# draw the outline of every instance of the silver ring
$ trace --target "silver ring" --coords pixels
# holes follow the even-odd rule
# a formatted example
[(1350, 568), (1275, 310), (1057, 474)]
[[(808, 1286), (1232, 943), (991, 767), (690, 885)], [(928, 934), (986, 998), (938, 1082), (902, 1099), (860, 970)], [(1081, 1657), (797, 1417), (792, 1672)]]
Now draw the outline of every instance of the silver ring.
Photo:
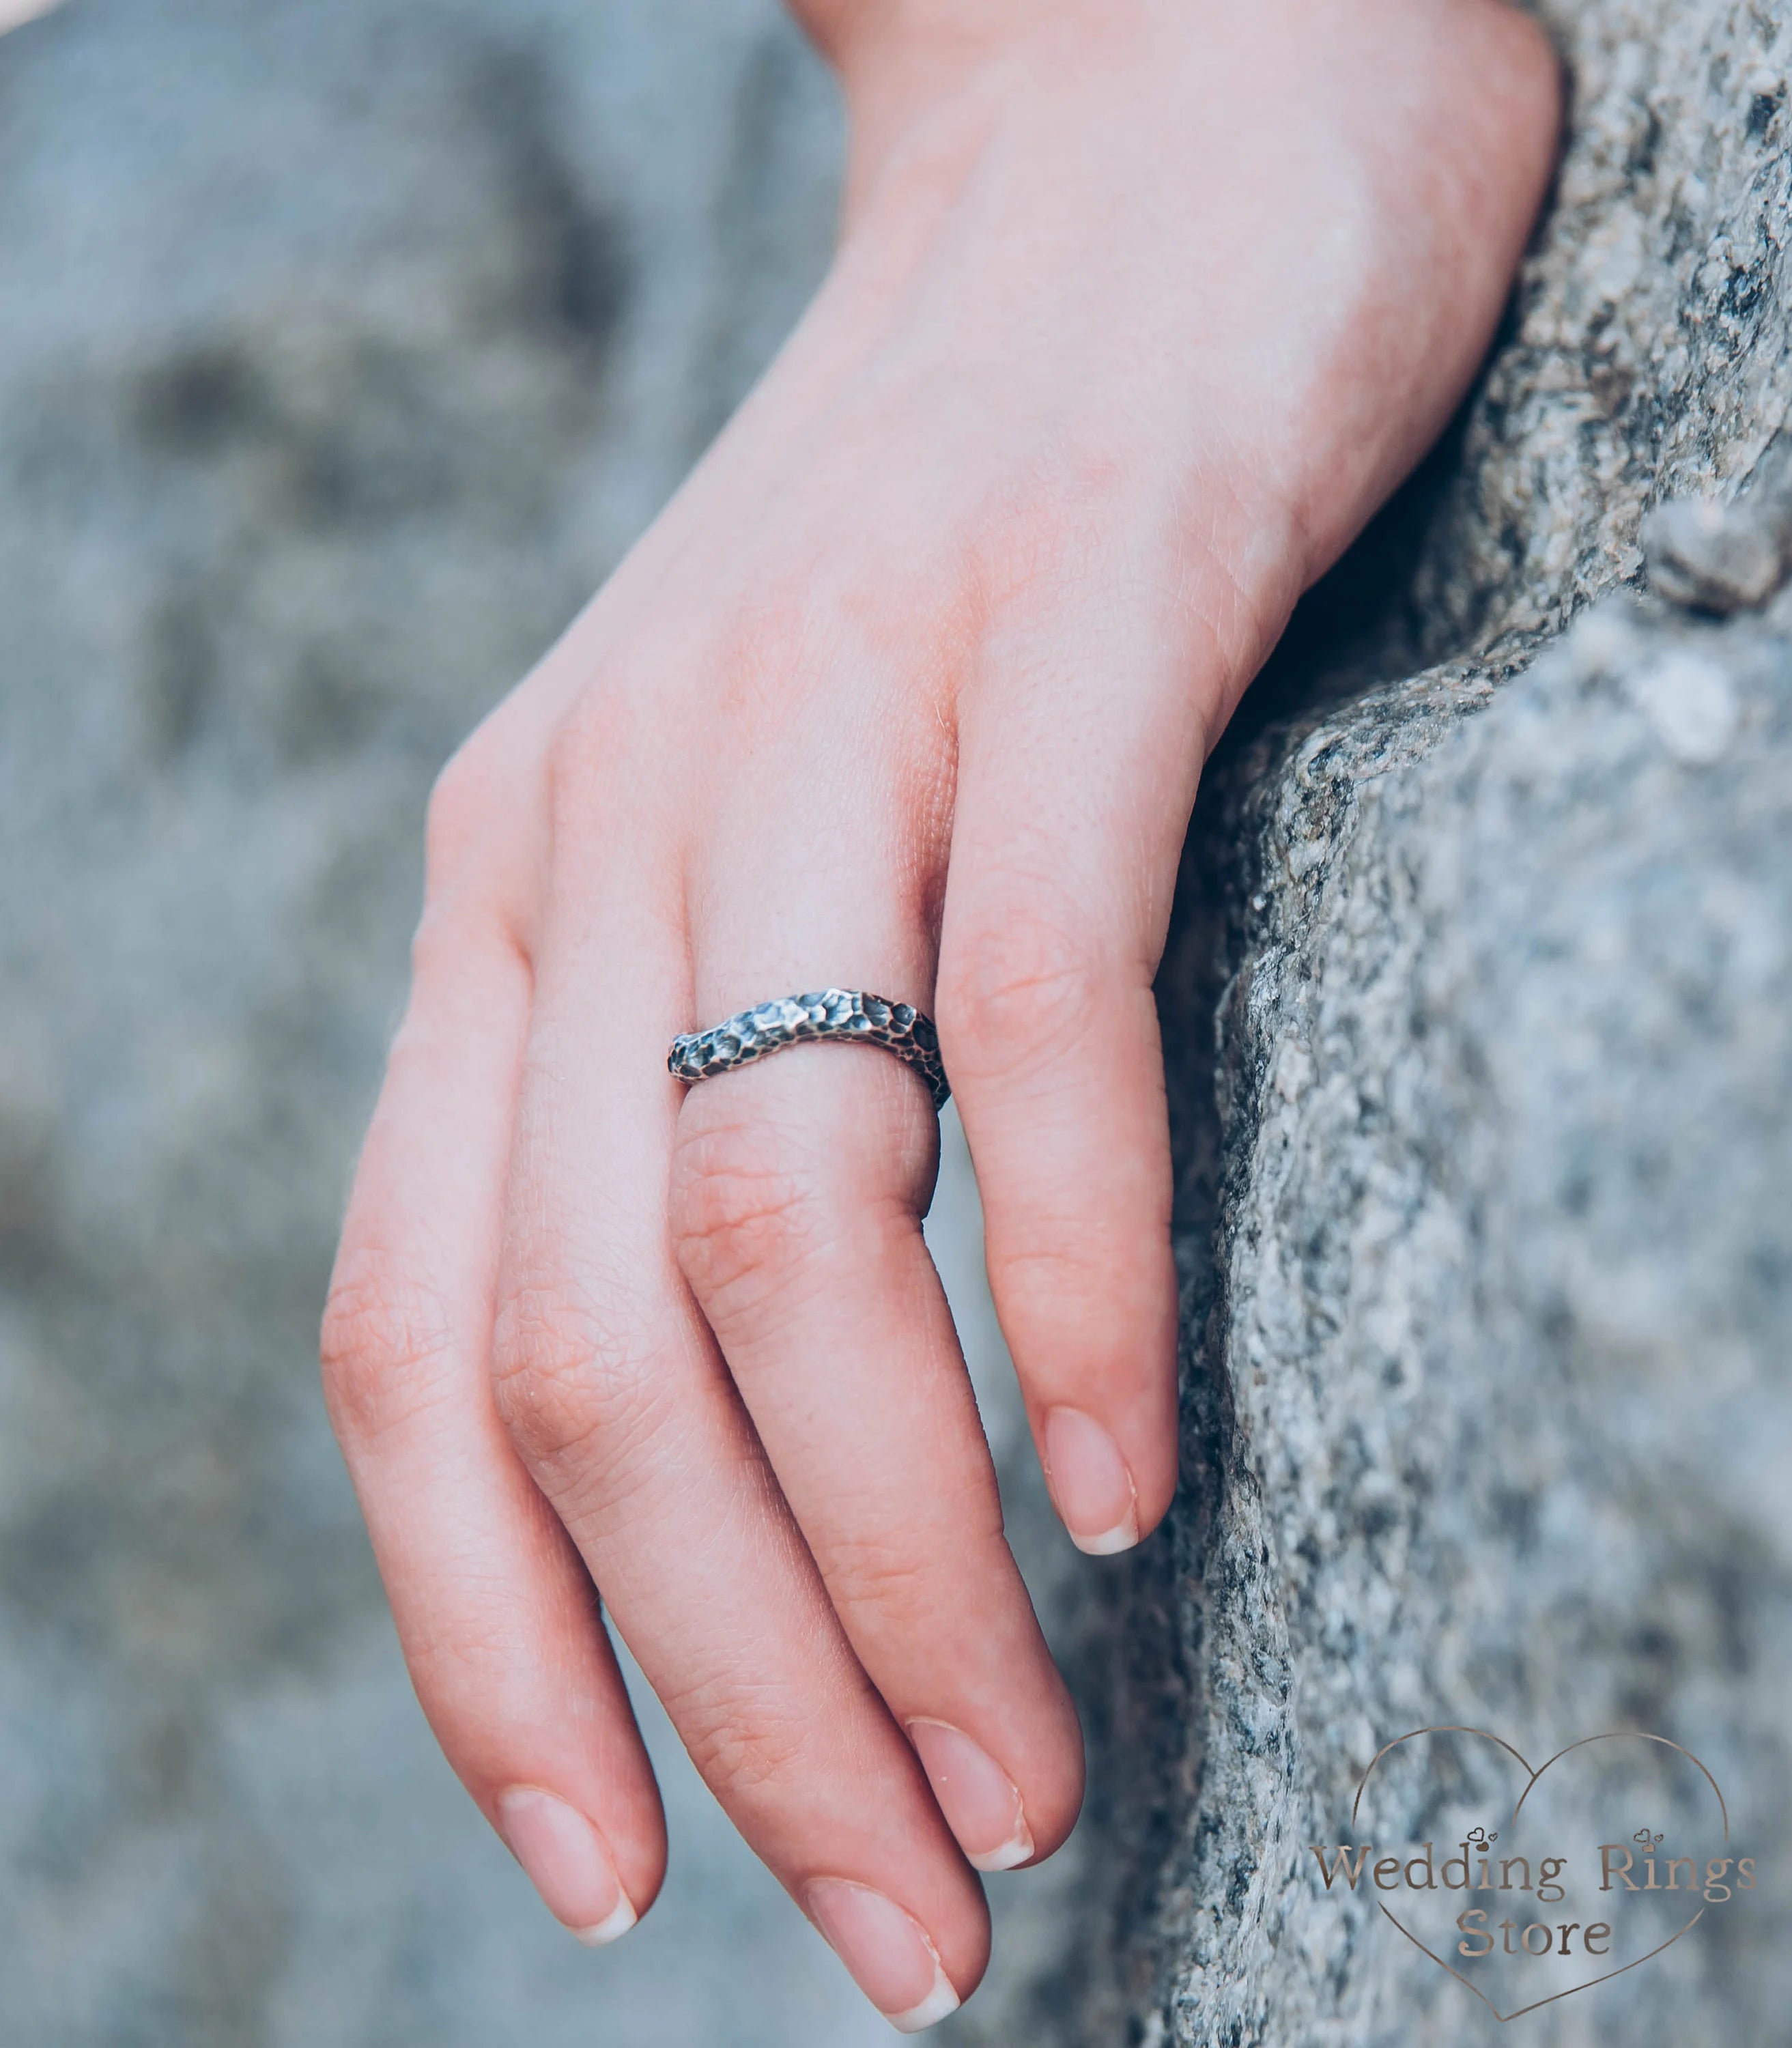
[(667, 1066), (674, 1077), (690, 1084), (751, 1064), (794, 1045), (816, 1041), (867, 1044), (888, 1050), (918, 1073), (929, 1087), (936, 1111), (942, 1110), (951, 1093), (939, 1052), (937, 1031), (930, 1019), (906, 1003), (894, 1003), (870, 993), (832, 988), (761, 1003), (702, 1032), (678, 1034), (673, 1041)]

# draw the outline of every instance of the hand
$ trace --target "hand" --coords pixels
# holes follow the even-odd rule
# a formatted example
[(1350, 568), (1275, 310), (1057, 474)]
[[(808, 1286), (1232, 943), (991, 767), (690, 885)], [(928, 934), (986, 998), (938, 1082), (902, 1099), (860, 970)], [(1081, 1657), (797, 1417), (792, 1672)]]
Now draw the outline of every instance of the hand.
[(1177, 1464), (1169, 1162), (1153, 979), (1200, 766), (1293, 604), (1435, 435), (1484, 350), (1547, 171), (1556, 121), (1553, 64), (1535, 29), (1491, 0), (1087, 0), (810, 4), (855, 113), (847, 231), (825, 288), (758, 391), (611, 583), (448, 767), (432, 804), (413, 991), (355, 1187), (325, 1325), (326, 1384), (421, 1702), (453, 1766), (561, 1919), (595, 1941), (632, 1925), (662, 1881), (663, 1820), (592, 1590), (593, 1582), (717, 1795), (883, 2011), (914, 2027), (950, 2010), (983, 1972), (988, 1922), (975, 1875), (1050, 1853), (1080, 1799), (1079, 1729), (1004, 1541), (995, 1483), (945, 1304), (919, 1232), (936, 1169), (937, 1122), (919, 1080), (886, 1053), (809, 1046), (685, 1091), (665, 1072), (670, 1038), (763, 999), (834, 983), (911, 1001), (934, 1014), (983, 1192), (991, 1282), (1059, 1513), (1087, 1550), (1132, 1544), (1166, 1512)]

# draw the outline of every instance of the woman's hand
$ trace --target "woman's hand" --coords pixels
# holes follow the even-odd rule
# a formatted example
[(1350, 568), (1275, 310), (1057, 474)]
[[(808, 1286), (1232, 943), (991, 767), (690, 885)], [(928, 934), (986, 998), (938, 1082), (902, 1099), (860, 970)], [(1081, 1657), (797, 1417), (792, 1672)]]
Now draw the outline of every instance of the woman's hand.
[(1078, 1725), (1005, 1543), (991, 1466), (920, 1222), (934, 1181), (937, 1126), (922, 1083), (887, 1053), (808, 1046), (685, 1091), (665, 1070), (670, 1038), (762, 999), (832, 983), (911, 1001), (935, 1014), (986, 1204), (990, 1279), (1060, 1515), (1084, 1550), (1130, 1546), (1163, 1515), (1176, 1481), (1175, 1306), (1163, 1085), (1151, 987), (1201, 762), (1304, 586), (1331, 560), (1439, 429), (1485, 347), (1547, 172), (1556, 122), (1553, 66), (1536, 31), (1491, 0), (809, 2), (809, 15), (842, 68), (855, 122), (847, 231), (826, 287), (757, 393), (608, 587), (447, 769), (434, 801), (414, 983), (347, 1219), (324, 1332), (327, 1386), (421, 1701), (452, 1763), (562, 1921), (595, 1941), (620, 1933), (656, 1895), (665, 1853), (658, 1799), (592, 1594), (593, 1581), (718, 1797), (883, 2011), (914, 2027), (950, 2010), (983, 1972), (988, 1924), (975, 1875), (1049, 1854), (1071, 1828), (1081, 1793)]

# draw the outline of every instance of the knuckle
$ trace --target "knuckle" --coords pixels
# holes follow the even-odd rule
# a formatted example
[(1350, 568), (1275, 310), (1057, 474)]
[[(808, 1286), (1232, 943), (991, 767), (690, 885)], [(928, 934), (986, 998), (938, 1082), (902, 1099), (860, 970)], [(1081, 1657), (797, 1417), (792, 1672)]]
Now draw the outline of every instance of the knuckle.
[[(483, 939), (483, 930), (464, 915), (453, 900), (437, 893), (427, 900), (410, 944), (410, 957), (413, 987), (442, 987), (465, 965), (476, 938)], [(401, 1027), (388, 1060), (390, 1065), (398, 1065), (409, 1050), (408, 1031)]]
[(557, 727), (547, 743), (545, 779), (551, 814), (560, 818), (576, 809), (588, 798), (601, 770), (604, 751), (589, 716), (571, 717)]
[(829, 1542), (822, 1565), (831, 1596), (843, 1613), (875, 1613), (882, 1626), (900, 1626), (937, 1611), (943, 1590), (933, 1560), (921, 1553), (910, 1530), (905, 1542), (894, 1532), (886, 1535), (861, 1534)]
[(608, 801), (620, 762), (641, 760), (641, 752), (630, 745), (628, 708), (619, 690), (607, 688), (588, 691), (557, 724), (545, 742), (545, 784), (550, 815), (557, 820), (579, 819), (610, 808)]
[(510, 951), (527, 958), (541, 878), (550, 841), (542, 799), (542, 770), (534, 738), (506, 704), (471, 735), (441, 771), (432, 793), (426, 814), (424, 935), (452, 934), (456, 944), (502, 935)]
[(320, 1333), (320, 1361), (328, 1405), (339, 1434), (356, 1443), (370, 1442), (409, 1422), (441, 1397), (456, 1344), (453, 1319), (439, 1291), (382, 1254), (364, 1250), (346, 1256), (332, 1281)]
[(426, 871), (431, 887), (436, 890), (449, 884), (464, 871), (485, 837), (492, 808), (490, 791), (491, 777), (487, 746), (477, 732), (458, 749), (437, 775), (426, 807), (425, 840)]
[[(1173, 1376), (1176, 1344), (1176, 1280), (1168, 1255), (1169, 1188), (1136, 1190), (1137, 1200), (1104, 1190), (1094, 1200), (1086, 1184), (1079, 1183), (1007, 1217), (987, 1242), (987, 1266), (991, 1290), (1018, 1370), (1025, 1375), (1049, 1374), (1055, 1384), (1069, 1384), (1061, 1375), (1088, 1376), (1101, 1359), (1124, 1360), (1127, 1374)], [(1111, 1387), (1111, 1375), (1101, 1371), (1090, 1384)]]
[(1003, 1232), (989, 1244), (986, 1257), (991, 1285), (1016, 1329), (1015, 1346), (1030, 1354), (1041, 1332), (1062, 1343), (1065, 1333), (1111, 1317), (1117, 1288), (1114, 1248), (1106, 1233), (1080, 1229), (1074, 1217), (1034, 1211), (1028, 1216), (1026, 1236)]
[(1049, 459), (1007, 471), (979, 506), (965, 548), (977, 565), (972, 585), (1007, 612), (1056, 601), (1065, 590), (1087, 585), (1092, 562), (1106, 552), (1105, 537), (1127, 492), (1127, 464), (1111, 449), (1072, 440), (1054, 451)]
[(813, 1769), (813, 1735), (784, 1703), (767, 1699), (763, 1687), (736, 1680), (723, 1698), (714, 1685), (667, 1703), (700, 1775), (713, 1790), (732, 1804), (751, 1805), (766, 1798), (776, 1804)]
[(941, 965), (939, 993), (941, 1024), (958, 1048), (998, 1049), (1004, 1062), (1031, 1054), (1054, 1054), (1073, 1047), (1089, 1028), (1100, 1007), (1104, 968), (1067, 912), (1046, 896), (1030, 902), (1001, 903), (956, 934)]
[(494, 1399), (501, 1420), (526, 1461), (545, 1467), (578, 1456), (600, 1437), (611, 1448), (643, 1428), (654, 1377), (645, 1345), (633, 1340), (615, 1312), (570, 1279), (523, 1277), (510, 1282), (501, 1296), (495, 1325), (491, 1371)]
[(696, 1120), (681, 1125), (673, 1154), (669, 1216), (673, 1247), (681, 1271), (713, 1316), (739, 1305), (757, 1305), (812, 1266), (828, 1239), (825, 1177), (813, 1166), (792, 1158), (768, 1127)]

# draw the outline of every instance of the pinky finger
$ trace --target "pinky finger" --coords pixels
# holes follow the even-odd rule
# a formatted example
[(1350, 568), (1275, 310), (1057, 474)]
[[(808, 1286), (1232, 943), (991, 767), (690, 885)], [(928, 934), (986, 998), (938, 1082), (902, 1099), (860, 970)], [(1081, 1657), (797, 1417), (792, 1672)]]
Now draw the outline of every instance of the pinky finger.
[(665, 1867), (665, 1829), (657, 1792), (590, 1581), (562, 1527), (518, 1460), (492, 1406), (487, 1363), (493, 1286), (518, 1067), (531, 999), (528, 968), (502, 931), (445, 930), (439, 912), (419, 933), (416, 983), (356, 1177), (325, 1317), (323, 1343), (325, 1398), (363, 1510), (417, 1697), (449, 1762), (559, 1920), (592, 1946), (625, 1934), (657, 1894)]

